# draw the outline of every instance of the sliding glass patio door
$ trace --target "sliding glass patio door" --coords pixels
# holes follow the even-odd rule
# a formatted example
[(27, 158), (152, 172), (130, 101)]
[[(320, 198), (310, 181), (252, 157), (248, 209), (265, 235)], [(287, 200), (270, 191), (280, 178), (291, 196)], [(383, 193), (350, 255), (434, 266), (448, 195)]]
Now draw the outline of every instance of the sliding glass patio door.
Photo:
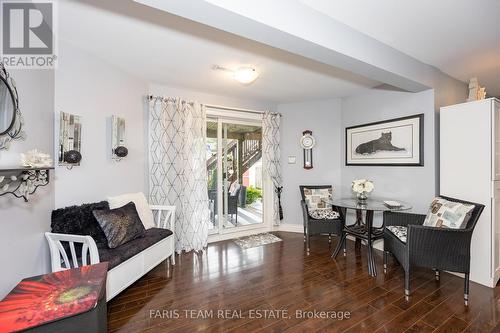
[(263, 204), (262, 145), (262, 126), (260, 121), (253, 121), (229, 119), (222, 117), (215, 117), (207, 119), (207, 157), (208, 191), (211, 219), (211, 234), (229, 232), (246, 228), (261, 227), (263, 222)]

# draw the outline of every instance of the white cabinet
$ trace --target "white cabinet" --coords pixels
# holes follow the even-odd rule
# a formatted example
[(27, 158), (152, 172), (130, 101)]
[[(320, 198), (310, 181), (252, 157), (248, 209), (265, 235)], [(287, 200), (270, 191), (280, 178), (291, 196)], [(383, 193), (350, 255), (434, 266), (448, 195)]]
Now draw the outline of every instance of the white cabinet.
[(494, 276), (498, 279), (500, 267), (500, 181), (494, 181), (494, 190), (492, 204), (493, 215), (492, 238), (493, 250), (492, 271)]
[(494, 98), (484, 100), (465, 103), (441, 108), (440, 115), (440, 194), (483, 204), (485, 208), (477, 224), (473, 234), (471, 250), (471, 269), (470, 280), (491, 287), (495, 286), (500, 276), (500, 102)]
[(493, 180), (500, 180), (500, 103), (496, 102), (493, 102), (493, 110), (492, 114), (493, 118), (492, 124), (493, 128), (492, 130), (493, 134), (493, 148), (494, 158), (493, 162), (494, 164), (492, 168), (493, 173), (492, 176)]

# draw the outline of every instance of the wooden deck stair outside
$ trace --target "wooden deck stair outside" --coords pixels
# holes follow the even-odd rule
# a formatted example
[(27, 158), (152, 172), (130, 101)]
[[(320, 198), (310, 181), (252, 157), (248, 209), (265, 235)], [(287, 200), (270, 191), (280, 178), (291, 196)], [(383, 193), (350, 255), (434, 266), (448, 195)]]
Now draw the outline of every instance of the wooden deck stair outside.
[[(232, 153), (236, 158), (236, 151), (239, 155), (238, 158), (233, 160), (233, 170), (239, 170), (239, 172), (234, 173), (229, 179), (230, 183), (231, 183), (239, 179), (240, 183), (242, 182), (242, 178), (243, 174), (249, 170), (252, 166), (262, 158), (262, 141), (253, 139), (247, 140), (248, 139), (242, 140), (232, 140), (227, 148), (228, 154)], [(207, 169), (209, 173), (216, 168), (217, 164), (217, 156), (215, 155), (207, 160)], [(236, 164), (239, 160), (239, 165)], [(239, 146), (242, 149), (238, 149)]]

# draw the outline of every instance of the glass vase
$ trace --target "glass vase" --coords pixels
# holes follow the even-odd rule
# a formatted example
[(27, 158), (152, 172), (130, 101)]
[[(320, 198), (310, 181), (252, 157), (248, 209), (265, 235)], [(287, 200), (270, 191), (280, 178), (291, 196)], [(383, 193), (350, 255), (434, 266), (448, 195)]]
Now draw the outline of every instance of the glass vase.
[(358, 202), (363, 203), (365, 203), (368, 198), (368, 196), (366, 192), (360, 192), (362, 193), (357, 193), (357, 198)]

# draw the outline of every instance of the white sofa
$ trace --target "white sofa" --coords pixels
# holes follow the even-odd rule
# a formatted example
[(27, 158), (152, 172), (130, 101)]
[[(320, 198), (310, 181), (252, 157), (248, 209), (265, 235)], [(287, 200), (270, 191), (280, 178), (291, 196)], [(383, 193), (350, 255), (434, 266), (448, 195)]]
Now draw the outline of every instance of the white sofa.
[[(150, 207), (155, 215), (155, 222), (158, 228), (169, 229), (172, 234), (152, 245), (123, 262), (108, 271), (106, 290), (106, 301), (110, 300), (160, 263), (169, 257), (172, 265), (175, 265), (175, 248), (174, 244), (175, 230), (175, 206), (167, 206), (151, 205)], [(94, 240), (91, 236), (86, 236), (46, 232), (45, 235), (48, 242), (50, 251), (52, 272), (55, 272), (84, 265), (95, 264), (100, 262), (98, 249)], [(69, 245), (70, 256), (67, 255), (62, 242), (67, 242)], [(81, 243), (81, 254), (77, 256), (75, 243)]]

